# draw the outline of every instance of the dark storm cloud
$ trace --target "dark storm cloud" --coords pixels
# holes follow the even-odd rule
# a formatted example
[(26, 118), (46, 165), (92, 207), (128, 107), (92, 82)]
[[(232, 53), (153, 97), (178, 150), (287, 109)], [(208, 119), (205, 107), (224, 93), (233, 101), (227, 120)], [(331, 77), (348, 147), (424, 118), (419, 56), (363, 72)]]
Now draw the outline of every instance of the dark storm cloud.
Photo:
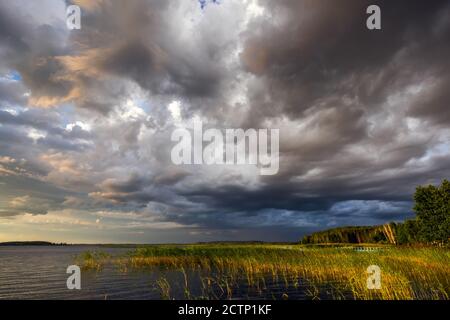
[[(182, 96), (187, 100), (214, 97), (218, 92), (224, 72), (223, 68), (213, 58), (221, 53), (220, 48), (207, 48), (207, 51), (197, 50), (189, 52), (184, 44), (172, 40), (177, 36), (171, 11), (176, 11), (177, 5), (171, 1), (133, 1), (125, 3), (118, 1), (96, 1), (92, 4), (84, 1), (73, 2), (80, 4), (83, 10), (83, 26), (81, 30), (71, 33), (65, 51), (54, 54), (34, 72), (49, 80), (41, 82), (46, 90), (53, 90), (54, 94), (45, 90), (42, 100), (36, 99), (36, 103), (44, 105), (66, 101), (74, 101), (81, 107), (105, 113), (109, 112), (114, 104), (124, 96), (124, 79), (132, 80), (153, 95)], [(98, 80), (114, 82), (108, 89), (98, 83)], [(58, 88), (52, 83), (52, 79), (58, 79)]]
[[(376, 224), (411, 216), (411, 199), (416, 185), (438, 182), (450, 174), (449, 153), (449, 107), (450, 5), (447, 1), (402, 1), (260, 0), (255, 2), (256, 9), (239, 1), (229, 1), (201, 8), (201, 4), (170, 1), (70, 1), (82, 7), (82, 29), (68, 32), (63, 21), (39, 20), (0, 0), (0, 69), (2, 76), (18, 72), (20, 79), (0, 79), (0, 139), (1, 179), (7, 179), (9, 200), (17, 208), (3, 211), (0, 215), (15, 215), (35, 207), (34, 215), (56, 208), (75, 208), (93, 212), (97, 210), (123, 211), (195, 228), (198, 237), (248, 239), (263, 238), (295, 240), (301, 233), (337, 225)], [(280, 128), (280, 171), (275, 176), (257, 176), (243, 169), (200, 166), (174, 167), (170, 161), (171, 131), (197, 115), (208, 128)], [(366, 8), (371, 3), (381, 7), (381, 30), (368, 30)], [(32, 184), (25, 192), (20, 192), (24, 179), (35, 179), (46, 186)], [(56, 200), (46, 195), (52, 185), (58, 190)], [(175, 102), (179, 110), (167, 108)]]
[(64, 209), (62, 205), (66, 197), (71, 194), (71, 193), (47, 183), (37, 179), (17, 174), (19, 175), (14, 175), (0, 176), (2, 183), (0, 186), (0, 191), (3, 197), (7, 197), (9, 199), (7, 208), (0, 206), (0, 216), (13, 216), (27, 213), (35, 215), (47, 214), (51, 210), (59, 210)]
[(139, 208), (145, 208), (149, 202), (156, 201), (170, 206), (175, 205), (176, 196), (171, 189), (173, 185), (187, 177), (189, 174), (176, 168), (168, 168), (155, 175), (146, 175), (134, 173), (124, 179), (107, 179), (99, 184), (100, 192), (94, 192), (89, 195), (93, 198), (102, 199), (106, 199), (122, 205), (132, 204)]
[[(256, 78), (249, 86), (250, 110), (244, 126), (261, 127), (264, 120), (286, 116), (295, 121), (307, 120), (306, 129), (293, 136), (286, 137), (281, 129), (282, 162), (279, 175), (264, 178), (268, 187), (255, 191), (246, 191), (242, 188), (204, 189), (187, 192), (194, 200), (208, 202), (211, 206), (233, 211), (243, 207), (250, 212), (269, 207), (296, 210), (329, 210), (333, 203), (350, 199), (399, 201), (410, 201), (414, 185), (426, 182), (433, 174), (434, 165), (429, 165), (430, 175), (416, 168), (401, 170), (409, 161), (423, 157), (434, 142), (430, 137), (411, 141), (412, 131), (406, 128), (404, 121), (408, 111), (398, 111), (396, 122), (389, 126), (374, 116), (382, 112), (390, 97), (426, 79), (437, 79), (435, 85), (425, 89), (427, 94), (409, 101), (410, 115), (419, 119), (430, 117), (442, 123), (446, 121), (446, 107), (450, 101), (442, 87), (448, 87), (448, 57), (450, 53), (449, 3), (444, 1), (431, 3), (398, 1), (394, 2), (376, 2), (382, 9), (382, 30), (374, 32), (365, 29), (365, 8), (373, 2), (347, 1), (334, 6), (328, 1), (259, 1), (271, 14), (270, 18), (263, 17), (254, 20), (244, 35), (244, 48), (240, 55), (243, 67)], [(359, 144), (371, 147), (381, 153), (379, 157), (371, 157), (366, 154), (349, 154), (347, 149)], [(316, 178), (307, 178), (302, 182), (292, 182), (290, 178), (299, 177), (316, 167), (322, 170)], [(383, 172), (397, 171), (394, 178), (387, 180)], [(440, 172), (448, 175), (449, 166)], [(378, 130), (375, 136), (371, 131), (374, 126)], [(305, 198), (302, 194), (314, 194)], [(404, 208), (404, 217), (409, 210)]]
[(21, 83), (10, 81), (0, 81), (0, 96), (2, 100), (2, 104), (13, 105), (22, 105), (26, 103), (26, 100), (24, 96), (25, 92), (25, 87)]
[[(365, 10), (372, 2), (351, 0), (336, 5), (326, 1), (260, 1), (273, 15), (271, 20), (263, 18), (254, 22), (246, 33), (244, 47), (241, 56), (243, 66), (250, 72), (261, 78), (265, 85), (252, 98), (252, 120), (256, 114), (262, 117), (273, 116), (282, 113), (295, 118), (302, 116), (303, 112), (312, 107), (330, 107), (337, 103), (343, 104), (342, 99), (348, 97), (355, 100), (355, 107), (368, 109), (375, 108), (386, 99), (388, 94), (401, 88), (414, 79), (421, 77), (425, 74), (445, 74), (448, 69), (449, 42), (450, 32), (448, 22), (444, 23), (440, 22), (442, 15), (450, 9), (447, 1), (428, 3), (421, 1), (380, 1), (376, 2), (382, 9), (382, 29), (374, 32), (365, 28)], [(329, 98), (338, 97), (341, 101), (337, 101)]]
[(146, 183), (145, 179), (144, 179), (136, 174), (135, 174), (131, 176), (131, 177), (124, 181), (110, 180), (104, 181), (102, 184), (102, 188), (110, 192), (125, 193), (135, 192), (141, 190), (148, 182)]
[[(436, 80), (429, 84), (429, 87), (425, 89), (423, 93), (410, 107), (410, 115), (417, 118), (424, 118), (429, 120), (433, 123), (449, 127), (450, 119), (450, 93), (449, 89), (450, 83), (450, 78), (447, 73), (444, 77), (436, 79)], [(450, 72), (450, 70), (446, 71)]]
[(72, 84), (65, 79), (61, 78), (61, 73), (63, 69), (60, 63), (54, 59), (56, 56), (64, 54), (64, 31), (56, 28), (47, 24), (37, 25), (33, 25), (30, 18), (23, 12), (14, 7), (8, 6), (6, 2), (0, 2), (0, 9), (1, 30), (0, 37), (2, 40), (0, 44), (1, 50), (1, 61), (0, 65), (3, 69), (18, 70), (25, 84), (31, 91), (31, 99), (33, 104), (41, 106), (49, 106), (67, 96), (72, 88)]
[(202, 47), (196, 48), (189, 42), (181, 43), (173, 15), (177, 8), (175, 2), (162, 1), (129, 1), (125, 4), (119, 1), (96, 1), (92, 3), (73, 1), (83, 7), (83, 29), (69, 34), (63, 25), (35, 25), (31, 23), (17, 11), (5, 4), (0, 6), (0, 14), (8, 18), (1, 20), (4, 25), (2, 32), (2, 62), (7, 68), (19, 71), (25, 84), (31, 90), (30, 104), (43, 107), (55, 106), (64, 102), (75, 102), (78, 106), (105, 114), (126, 95), (128, 89), (122, 80), (127, 79), (134, 81), (152, 94), (170, 96), (176, 95), (192, 101), (192, 105), (200, 104), (202, 99), (216, 97), (219, 93), (222, 80), (226, 77), (226, 69), (220, 62), (226, 48), (213, 44), (214, 35), (196, 42)]
[(6, 7), (6, 3), (1, 3), (0, 12), (0, 38), (2, 42), (2, 47), (4, 46), (8, 49), (7, 54), (11, 56), (14, 52), (14, 50), (25, 50), (29, 48), (23, 40), (27, 32), (26, 28), (21, 21), (16, 19)]
[[(4, 125), (5, 136), (3, 136), (5, 142), (12, 141), (9, 139), (19, 140), (26, 151), (25, 144), (31, 145), (36, 142), (43, 145), (41, 148), (43, 150), (49, 149), (62, 150), (81, 150), (88, 146), (83, 142), (92, 139), (92, 134), (75, 125), (70, 131), (57, 125), (52, 124), (60, 121), (59, 115), (52, 113), (43, 113), (35, 109), (20, 111), (16, 114), (11, 113), (0, 109), (0, 124)], [(41, 131), (44, 136), (37, 138), (35, 142), (29, 137), (29, 129), (36, 129)], [(9, 132), (10, 138), (6, 138)], [(37, 148), (41, 147), (38, 144)]]

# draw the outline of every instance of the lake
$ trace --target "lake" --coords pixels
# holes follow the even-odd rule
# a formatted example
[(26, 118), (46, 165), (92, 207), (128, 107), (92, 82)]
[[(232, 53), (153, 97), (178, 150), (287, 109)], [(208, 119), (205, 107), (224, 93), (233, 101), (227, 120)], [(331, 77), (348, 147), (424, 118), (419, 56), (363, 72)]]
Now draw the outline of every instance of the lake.
[[(331, 299), (353, 299), (357, 298), (378, 299), (449, 299), (448, 249), (442, 248), (431, 248), (387, 247), (375, 249), (362, 247), (301, 247), (295, 248), (282, 245), (223, 245), (203, 244), (184, 247), (178, 245), (152, 246), (143, 248), (132, 257), (125, 254), (133, 248), (97, 246), (0, 246), (0, 299), (177, 299)], [(87, 250), (107, 253), (111, 256), (102, 264), (102, 255), (93, 259), (103, 265), (100, 271), (96, 271), (97, 264), (92, 264), (93, 268), (81, 271), (81, 290), (68, 290), (66, 284), (67, 278), (71, 275), (66, 273), (67, 267), (76, 263), (76, 257)], [(380, 266), (382, 290), (369, 290), (367, 267), (374, 265)]]
[(130, 250), (129, 248), (111, 248), (87, 246), (0, 246), (0, 299), (156, 299), (160, 297), (159, 293), (154, 287), (154, 275), (142, 272), (123, 273), (113, 268), (105, 268), (101, 272), (89, 271), (82, 271), (81, 278), (81, 290), (68, 290), (66, 284), (66, 280), (71, 275), (66, 273), (67, 266), (74, 264), (74, 258), (79, 254), (88, 250), (98, 250), (112, 254), (122, 254)]
[[(56, 300), (87, 299), (91, 300), (118, 299), (136, 300), (149, 299), (159, 299), (164, 298), (156, 282), (162, 275), (172, 283), (171, 298), (180, 299), (186, 298), (182, 285), (184, 281), (183, 274), (178, 271), (169, 271), (161, 272), (158, 268), (121, 272), (118, 268), (111, 265), (105, 265), (99, 272), (90, 270), (81, 272), (81, 290), (69, 290), (66, 284), (67, 278), (71, 275), (66, 273), (67, 267), (76, 263), (75, 258), (80, 254), (87, 251), (97, 251), (119, 256), (129, 252), (132, 248), (120, 248), (85, 245), (86, 246), (0, 246), (0, 299), (49, 299)], [(243, 280), (238, 291), (233, 292), (233, 297), (246, 299), (259, 298), (273, 299), (273, 294), (282, 295), (284, 291), (280, 291), (278, 284), (267, 282), (267, 286), (271, 289), (264, 295), (253, 296)], [(200, 295), (200, 286), (198, 273), (188, 271), (190, 280), (190, 290)], [(296, 293), (291, 296), (298, 298), (304, 298), (303, 294)]]

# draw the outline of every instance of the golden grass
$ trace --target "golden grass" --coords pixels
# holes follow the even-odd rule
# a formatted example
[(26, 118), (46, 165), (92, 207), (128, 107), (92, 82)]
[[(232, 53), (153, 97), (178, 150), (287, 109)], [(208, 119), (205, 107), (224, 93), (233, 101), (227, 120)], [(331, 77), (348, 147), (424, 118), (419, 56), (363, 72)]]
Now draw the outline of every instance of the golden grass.
[[(167, 299), (174, 298), (175, 287), (182, 287), (185, 299), (229, 299), (242, 296), (242, 292), (249, 293), (254, 297), (263, 297), (282, 298), (299, 297), (311, 299), (384, 299), (388, 300), (431, 299), (450, 299), (450, 250), (446, 248), (422, 247), (417, 248), (386, 246), (374, 251), (358, 252), (352, 247), (303, 246), (299, 245), (264, 245), (260, 244), (248, 245), (225, 244), (215, 245), (199, 245), (171, 246), (167, 245), (142, 247), (125, 256), (114, 258), (97, 254), (85, 255), (82, 268), (100, 270), (105, 263), (114, 263), (123, 272), (134, 270), (163, 271), (156, 283), (162, 298)], [(369, 265), (378, 265), (381, 269), (381, 289), (371, 291), (367, 287), (367, 275), (366, 270)], [(176, 280), (163, 274), (169, 272), (181, 275)], [(194, 286), (200, 287), (200, 293), (195, 293)], [(277, 289), (272, 293), (274, 283)]]

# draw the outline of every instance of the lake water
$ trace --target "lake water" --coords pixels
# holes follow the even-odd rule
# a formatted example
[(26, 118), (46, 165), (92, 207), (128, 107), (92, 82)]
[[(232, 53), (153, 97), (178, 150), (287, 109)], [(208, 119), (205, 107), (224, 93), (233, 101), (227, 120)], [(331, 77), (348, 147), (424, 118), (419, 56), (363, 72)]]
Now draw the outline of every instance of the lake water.
[[(81, 271), (81, 290), (69, 290), (66, 284), (67, 278), (71, 275), (66, 273), (67, 267), (76, 263), (75, 258), (80, 254), (87, 251), (99, 251), (108, 253), (112, 255), (122, 255), (132, 249), (128, 248), (113, 248), (89, 246), (0, 246), (0, 299), (110, 299), (158, 299), (165, 298), (161, 295), (161, 291), (156, 282), (162, 275), (172, 283), (171, 298), (180, 299), (185, 298), (183, 286), (184, 280), (183, 274), (178, 271), (166, 271), (162, 273), (157, 268), (151, 270), (120, 272), (117, 267), (107, 265), (100, 271)], [(278, 284), (267, 282), (266, 284), (270, 289), (266, 295), (252, 296), (243, 281), (238, 290), (233, 293), (233, 298), (264, 298), (269, 299), (280, 298), (284, 291), (280, 291)], [(195, 293), (200, 294), (200, 285), (198, 279), (198, 274), (189, 272), (190, 287)], [(295, 298), (306, 298), (297, 292)], [(223, 294), (216, 297), (226, 298)]]
[[(181, 299), (186, 298), (184, 289), (185, 275), (179, 270), (162, 270), (154, 268), (138, 271), (133, 269), (123, 273), (116, 267), (112, 265), (107, 265), (100, 271), (81, 271), (81, 290), (69, 290), (66, 284), (67, 278), (71, 275), (66, 273), (67, 267), (76, 263), (75, 258), (82, 253), (88, 251), (99, 251), (114, 255), (121, 255), (133, 249), (129, 248), (115, 248), (88, 246), (0, 246), (0, 299), (117, 299), (158, 299), (165, 298), (158, 283), (162, 277), (170, 282), (171, 289), (170, 298)], [(264, 283), (266, 289), (262, 292), (256, 292), (242, 280), (237, 287), (233, 289), (232, 298), (237, 299), (281, 299), (284, 293), (288, 293), (289, 297), (295, 299), (312, 299), (307, 295), (308, 287), (305, 281), (292, 286), (285, 287), (283, 281), (273, 282), (269, 276)], [(199, 274), (191, 270), (186, 270), (189, 281), (189, 287), (194, 297), (202, 295)], [(211, 285), (211, 298), (226, 299), (227, 295), (222, 289)], [(327, 299), (332, 298), (332, 293), (322, 293), (320, 298)], [(328, 285), (323, 288), (323, 292), (327, 292)]]
[(122, 273), (112, 268), (107, 268), (98, 273), (94, 271), (82, 272), (81, 281), (81, 290), (67, 290), (66, 282), (70, 274), (66, 274), (67, 267), (74, 264), (74, 258), (79, 254), (88, 250), (97, 250), (114, 254), (122, 254), (131, 249), (127, 248), (98, 248), (91, 246), (18, 246), (4, 247), (0, 246), (0, 299), (157, 299), (161, 296), (154, 287), (154, 281), (151, 274), (143, 272)]

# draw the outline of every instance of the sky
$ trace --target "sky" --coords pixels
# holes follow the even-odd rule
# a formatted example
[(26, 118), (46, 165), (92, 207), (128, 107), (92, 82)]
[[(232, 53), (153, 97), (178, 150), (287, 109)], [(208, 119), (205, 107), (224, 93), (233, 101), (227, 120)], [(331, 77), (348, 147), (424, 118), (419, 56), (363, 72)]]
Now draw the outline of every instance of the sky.
[[(373, 225), (413, 218), (412, 198), (416, 185), (437, 184), (450, 175), (450, 4), (446, 1), (419, 1), (311, 0), (210, 0), (194, 1), (156, 0), (146, 1), (72, 0), (0, 0), (0, 241), (37, 240), (77, 243), (164, 243), (230, 240), (294, 241), (313, 231), (348, 225)], [(210, 128), (279, 129), (279, 171), (273, 175), (261, 175), (255, 165), (176, 165), (171, 161), (172, 131), (189, 125), (197, 119)], [(81, 29), (69, 30), (66, 25), (66, 6), (75, 4), (81, 8)], [(366, 7), (375, 3), (381, 8), (381, 30), (368, 30)]]

